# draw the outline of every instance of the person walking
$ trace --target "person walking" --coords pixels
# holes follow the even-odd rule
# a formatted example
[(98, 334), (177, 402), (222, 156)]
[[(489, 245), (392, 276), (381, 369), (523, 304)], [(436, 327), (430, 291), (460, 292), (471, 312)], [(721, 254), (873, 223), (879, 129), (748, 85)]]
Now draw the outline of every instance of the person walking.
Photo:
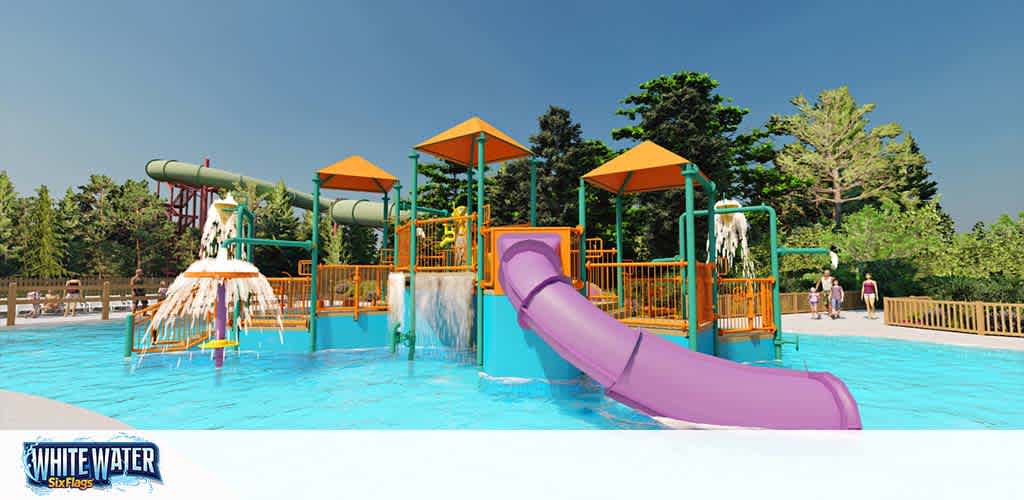
[(142, 307), (148, 307), (148, 301), (144, 287), (144, 279), (142, 275), (142, 269), (136, 269), (135, 274), (131, 279), (130, 283), (132, 294), (132, 310), (133, 312)]
[(830, 315), (833, 319), (837, 319), (841, 317), (840, 314), (844, 296), (844, 291), (838, 279), (833, 278), (830, 293), (831, 308)]
[(830, 296), (831, 290), (833, 283), (832, 283), (834, 278), (831, 276), (830, 272), (827, 268), (823, 273), (817, 285), (820, 287), (820, 291), (825, 304), (827, 307), (830, 303)]
[(866, 273), (862, 286), (861, 294), (868, 311), (868, 319), (876, 319), (875, 304), (876, 306), (877, 294), (879, 289), (876, 281), (872, 279), (871, 273)]
[(77, 307), (82, 301), (82, 286), (80, 280), (73, 278), (65, 281), (64, 312), (63, 317), (71, 316), (73, 317), (76, 315)]
[(809, 305), (811, 309), (811, 315), (813, 319), (820, 319), (820, 313), (818, 308), (820, 299), (820, 294), (816, 285), (810, 288), (808, 297)]

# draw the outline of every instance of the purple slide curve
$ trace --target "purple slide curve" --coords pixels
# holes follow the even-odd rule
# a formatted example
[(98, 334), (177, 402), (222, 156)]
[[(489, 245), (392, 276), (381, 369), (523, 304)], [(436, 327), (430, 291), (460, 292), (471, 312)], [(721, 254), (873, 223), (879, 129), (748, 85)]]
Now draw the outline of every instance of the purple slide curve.
[(861, 421), (856, 402), (842, 381), (829, 373), (749, 366), (692, 351), (654, 334), (627, 327), (599, 309), (576, 291), (563, 273), (558, 251), (560, 240), (558, 235), (547, 233), (504, 234), (497, 243), (501, 261), (498, 279), (516, 310), (521, 326), (535, 332), (561, 356), (602, 385), (609, 397), (665, 422), (732, 427), (786, 429), (861, 429)]

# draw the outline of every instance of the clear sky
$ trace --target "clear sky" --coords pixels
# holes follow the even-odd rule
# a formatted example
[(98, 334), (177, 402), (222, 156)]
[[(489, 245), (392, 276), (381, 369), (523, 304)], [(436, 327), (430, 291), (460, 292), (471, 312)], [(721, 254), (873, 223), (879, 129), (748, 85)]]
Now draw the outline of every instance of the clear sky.
[(8, 2), (0, 0), (0, 169), (6, 169), (24, 195), (43, 182), (59, 193), (99, 171), (119, 179), (144, 177), (143, 165), (152, 157), (197, 162), (209, 155), (214, 166), (307, 189), (313, 170), (351, 154), (360, 154), (409, 181), (409, 146), (473, 115), (479, 115), (524, 142), (536, 128), (536, 118), (550, 103), (569, 108), (588, 136), (610, 141), (610, 130), (627, 122), (613, 114), (620, 100), (645, 80), (683, 68), (710, 73), (721, 82), (720, 91), (751, 110), (746, 127), (760, 126), (771, 113), (791, 113), (790, 97), (846, 84), (860, 102), (876, 102), (875, 123), (898, 121), (918, 139), (939, 182), (943, 203), (963, 230), (1004, 213), (1024, 212), (1021, 148), (1024, 137), (1024, 9), (1018, 2), (797, 2), (685, 1), (349, 2)]

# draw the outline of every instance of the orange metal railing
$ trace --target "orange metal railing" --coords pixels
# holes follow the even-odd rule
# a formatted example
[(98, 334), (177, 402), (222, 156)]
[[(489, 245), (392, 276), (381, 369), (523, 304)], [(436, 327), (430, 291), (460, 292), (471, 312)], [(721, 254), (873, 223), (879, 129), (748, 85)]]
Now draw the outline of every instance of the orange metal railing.
[(212, 316), (200, 319), (190, 318), (180, 318), (173, 322), (166, 321), (156, 328), (152, 328), (152, 318), (160, 304), (154, 304), (136, 311), (132, 315), (131, 345), (133, 353), (173, 352), (186, 350), (204, 341), (214, 333), (214, 322)]
[[(476, 253), (477, 213), (471, 213), (465, 215), (416, 220), (417, 234), (416, 271), (435, 272), (467, 272), (476, 270)], [(411, 220), (397, 227), (398, 249), (397, 258), (393, 260), (395, 271), (409, 271), (409, 249)], [(490, 205), (484, 205), (484, 229), (490, 224)]]
[[(614, 300), (616, 291), (614, 289), (614, 271), (604, 267), (598, 267), (593, 270), (594, 275), (590, 275), (592, 271), (588, 267), (588, 281), (591, 285), (592, 292), (596, 292), (595, 297), (601, 297)], [(614, 263), (616, 252), (614, 248), (604, 248), (604, 241), (600, 238), (586, 238), (586, 263), (603, 264)], [(579, 262), (578, 233), (573, 242), (575, 246), (570, 250), (571, 258), (571, 272), (570, 276), (576, 288), (581, 289), (583, 285), (579, 268)]]
[(375, 311), (384, 311), (388, 310), (387, 297), (387, 283), (390, 266), (384, 265), (324, 265), (318, 267), (318, 314), (328, 315), (337, 314), (351, 314), (357, 319), (360, 312)]
[[(310, 290), (310, 277), (278, 277), (267, 279), (277, 297), (282, 324), (287, 327), (294, 327), (305, 328), (309, 318)], [(252, 311), (252, 321), (249, 326), (276, 326), (276, 315), (269, 311)]]
[(378, 264), (383, 265), (389, 266), (389, 267), (394, 265), (394, 249), (390, 247), (388, 248), (381, 248), (378, 255)]
[(298, 261), (297, 274), (299, 276), (311, 276), (311, 260), (307, 259)]
[(772, 288), (774, 282), (772, 278), (723, 278), (719, 280), (718, 319), (719, 334), (762, 332), (771, 332), (775, 330), (772, 300)]
[[(686, 314), (687, 297), (684, 279), (686, 268), (686, 261), (666, 262), (587, 263), (588, 281), (594, 276), (593, 282), (600, 290), (591, 289), (588, 298), (597, 306), (623, 323), (633, 325), (685, 329), (688, 325)], [(697, 263), (697, 322), (701, 326), (714, 319), (711, 297), (713, 264)], [(618, 273), (622, 273), (622, 298), (618, 297)]]

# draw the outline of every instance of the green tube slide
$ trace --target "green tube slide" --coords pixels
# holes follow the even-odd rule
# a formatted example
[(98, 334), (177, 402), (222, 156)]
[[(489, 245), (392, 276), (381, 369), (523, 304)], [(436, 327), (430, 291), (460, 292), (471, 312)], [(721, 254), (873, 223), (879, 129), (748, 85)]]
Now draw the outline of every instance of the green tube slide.
[[(274, 183), (223, 170), (171, 160), (154, 159), (148, 162), (145, 168), (149, 177), (160, 182), (175, 182), (199, 187), (204, 186), (226, 189), (233, 189), (239, 182), (253, 186), (259, 194), (269, 193), (276, 187)], [(382, 227), (384, 223), (384, 205), (380, 202), (362, 200), (340, 199), (332, 200), (321, 196), (319, 202), (322, 210), (327, 213), (336, 223), (375, 227)], [(313, 208), (313, 196), (307, 193), (288, 188), (292, 201), (292, 205), (298, 208), (309, 210)], [(411, 214), (405, 210), (402, 214), (403, 221)], [(389, 207), (389, 213), (394, 210), (394, 203)]]

